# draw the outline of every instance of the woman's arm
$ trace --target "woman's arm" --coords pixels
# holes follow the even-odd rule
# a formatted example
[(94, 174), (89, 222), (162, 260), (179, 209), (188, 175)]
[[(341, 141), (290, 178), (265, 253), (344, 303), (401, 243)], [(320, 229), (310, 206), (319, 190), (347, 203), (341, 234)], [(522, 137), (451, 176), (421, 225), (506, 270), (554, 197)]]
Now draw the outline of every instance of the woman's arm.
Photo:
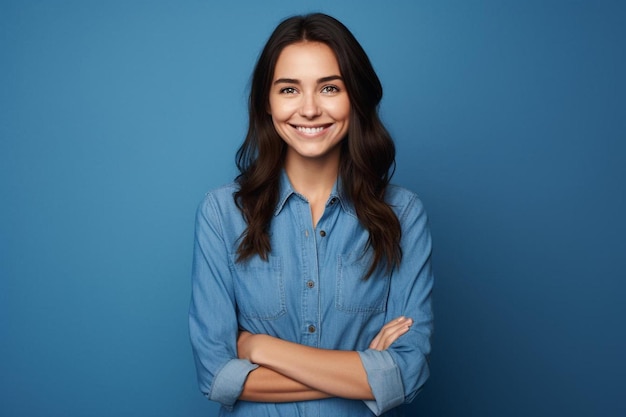
[(316, 390), (299, 382), (270, 369), (261, 366), (249, 373), (242, 392), (239, 398), (241, 400), (257, 402), (286, 402), (303, 401), (327, 398), (333, 396), (324, 392)]
[(224, 237), (225, 233), (222, 223), (224, 216), (220, 204), (225, 198), (232, 199), (232, 193), (221, 190), (207, 195), (197, 209), (192, 268), (192, 291), (189, 312), (189, 329), (200, 390), (211, 400), (216, 401), (229, 408), (235, 404), (249, 373), (258, 366), (244, 359), (237, 358), (237, 340), (239, 329), (236, 312), (235, 292), (228, 262), (228, 244)]
[(380, 414), (400, 404), (411, 402), (423, 386), (429, 375), (429, 367), (428, 360), (431, 348), (431, 337), (433, 329), (432, 293), (433, 283), (433, 276), (431, 264), (431, 241), (426, 213), (417, 196), (398, 193), (392, 197), (394, 207), (404, 207), (398, 215), (402, 226), (402, 235), (401, 244), (403, 255), (402, 262), (392, 275), (389, 296), (387, 304), (387, 314), (392, 317), (402, 314), (410, 317), (414, 320), (410, 330), (385, 351), (370, 350), (360, 353), (376, 402), (365, 402), (375, 414)]
[[(297, 401), (325, 398), (332, 396), (355, 399), (374, 399), (359, 354), (355, 351), (344, 351), (320, 349), (285, 341), (264, 334), (254, 335), (242, 331), (238, 340), (238, 356), (261, 366), (249, 374), (240, 399), (252, 401), (272, 402)], [(411, 319), (401, 317), (386, 324), (370, 344), (370, 349), (385, 350), (397, 339), (407, 331), (412, 323)]]
[(323, 390), (334, 396), (355, 399), (373, 399), (367, 380), (367, 376), (363, 367), (358, 353), (354, 351), (341, 351), (320, 349), (282, 340), (263, 334), (254, 335), (250, 334), (243, 335), (239, 337), (248, 348), (239, 354), (252, 362), (275, 371), (319, 391)]

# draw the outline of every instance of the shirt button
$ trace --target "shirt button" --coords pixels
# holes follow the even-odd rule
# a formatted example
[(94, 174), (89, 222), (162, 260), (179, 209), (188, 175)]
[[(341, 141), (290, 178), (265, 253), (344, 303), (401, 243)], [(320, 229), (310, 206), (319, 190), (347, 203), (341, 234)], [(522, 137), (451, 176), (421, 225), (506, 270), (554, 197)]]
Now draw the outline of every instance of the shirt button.
[(310, 280), (306, 282), (306, 284), (308, 288), (313, 288), (315, 285), (314, 281)]
[(320, 236), (323, 237), (327, 236), (326, 235), (326, 232), (323, 230), (320, 231)]
[(310, 325), (308, 326), (308, 330), (310, 333), (314, 333), (316, 331), (316, 327), (314, 325)]
[(330, 205), (334, 205), (335, 204), (337, 199), (336, 198), (332, 198), (330, 201)]

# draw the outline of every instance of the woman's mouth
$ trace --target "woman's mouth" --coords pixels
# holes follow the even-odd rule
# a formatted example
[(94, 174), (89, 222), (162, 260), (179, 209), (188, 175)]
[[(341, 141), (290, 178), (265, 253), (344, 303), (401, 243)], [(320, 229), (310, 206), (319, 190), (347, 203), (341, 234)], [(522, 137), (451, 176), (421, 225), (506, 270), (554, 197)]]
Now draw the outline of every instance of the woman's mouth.
[(333, 124), (325, 124), (327, 125), (315, 126), (301, 126), (293, 125), (294, 128), (300, 133), (309, 136), (313, 136), (317, 135), (321, 133)]

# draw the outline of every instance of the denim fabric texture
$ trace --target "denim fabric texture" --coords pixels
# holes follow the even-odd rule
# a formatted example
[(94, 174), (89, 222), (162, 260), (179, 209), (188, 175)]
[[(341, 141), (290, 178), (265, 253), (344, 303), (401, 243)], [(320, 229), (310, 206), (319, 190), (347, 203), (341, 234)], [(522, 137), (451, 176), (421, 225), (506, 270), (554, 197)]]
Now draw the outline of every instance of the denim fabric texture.
[[(270, 228), (272, 250), (267, 262), (256, 256), (243, 262), (236, 262), (236, 249), (246, 224), (234, 201), (235, 184), (224, 186), (207, 194), (197, 210), (192, 278), (192, 297), (189, 314), (191, 339), (200, 389), (210, 399), (221, 403), (220, 416), (346, 416), (399, 415), (398, 405), (412, 401), (429, 376), (428, 358), (433, 324), (431, 297), (433, 278), (431, 267), (431, 240), (425, 211), (416, 194), (397, 186), (388, 186), (386, 198), (401, 222), (403, 259), (399, 267), (388, 273), (381, 267), (367, 280), (363, 279), (371, 260), (371, 249), (367, 248), (368, 233), (359, 223), (353, 206), (343, 193), (339, 182), (335, 185), (317, 226), (313, 229), (310, 207), (306, 199), (293, 190), (287, 176), (283, 171), (280, 186), (280, 196)], [(359, 351), (375, 400), (364, 401), (336, 398), (314, 401), (286, 403), (257, 403), (238, 400), (247, 376), (257, 365), (237, 358), (236, 340), (239, 328), (310, 346), (327, 349)], [(385, 323), (402, 315), (412, 318), (414, 322), (410, 330), (385, 351), (368, 349), (369, 344)]]

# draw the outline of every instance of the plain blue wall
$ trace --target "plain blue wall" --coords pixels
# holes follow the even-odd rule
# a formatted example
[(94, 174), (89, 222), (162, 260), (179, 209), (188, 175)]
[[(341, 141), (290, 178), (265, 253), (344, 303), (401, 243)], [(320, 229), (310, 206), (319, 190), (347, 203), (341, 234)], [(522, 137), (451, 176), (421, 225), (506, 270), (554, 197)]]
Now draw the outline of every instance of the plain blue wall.
[(194, 209), (205, 191), (234, 177), (234, 153), (244, 133), (246, 89), (252, 66), (264, 41), (281, 17), (317, 9), (337, 16), (352, 29), (369, 54), (386, 88), (381, 112), (398, 145), (398, 168), (394, 181), (418, 191), (428, 208), (435, 240), (436, 328), (431, 381), (408, 410), (411, 416), (626, 416), (626, 313), (625, 80), (625, 8), (620, 1), (437, 1), (427, 2), (249, 1), (4, 1), (0, 1), (0, 416), (212, 416), (218, 410), (197, 391), (186, 322)]

